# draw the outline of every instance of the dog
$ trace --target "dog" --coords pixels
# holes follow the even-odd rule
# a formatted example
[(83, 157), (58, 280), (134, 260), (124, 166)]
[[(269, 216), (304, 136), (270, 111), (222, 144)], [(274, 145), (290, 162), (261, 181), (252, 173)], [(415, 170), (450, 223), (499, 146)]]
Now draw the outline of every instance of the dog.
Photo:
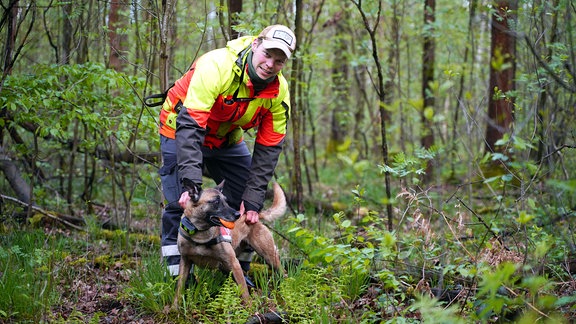
[(274, 221), (284, 215), (287, 209), (285, 195), (280, 185), (274, 182), (273, 187), (274, 196), (272, 205), (259, 213), (260, 222), (253, 224), (246, 224), (246, 214), (242, 215), (227, 204), (226, 199), (222, 192), (223, 182), (215, 188), (204, 189), (196, 201), (190, 200), (184, 211), (181, 221), (177, 242), (181, 257), (179, 268), (179, 276), (172, 309), (177, 309), (187, 280), (189, 275), (192, 263), (198, 266), (214, 268), (224, 271), (231, 272), (236, 283), (240, 286), (243, 300), (249, 303), (249, 294), (244, 275), (237, 257), (248, 243), (277, 273), (283, 273), (277, 249), (270, 231), (261, 221), (270, 222)]

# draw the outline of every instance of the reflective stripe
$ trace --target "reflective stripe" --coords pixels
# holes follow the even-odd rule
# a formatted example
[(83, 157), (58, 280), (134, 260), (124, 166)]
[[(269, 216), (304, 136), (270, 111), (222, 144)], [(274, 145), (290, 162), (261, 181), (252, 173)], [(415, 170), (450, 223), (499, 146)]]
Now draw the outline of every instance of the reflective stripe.
[(229, 235), (222, 235), (222, 237), (224, 241), (228, 241), (230, 242), (232, 241), (232, 237)]
[(176, 265), (171, 265), (167, 266), (167, 269), (170, 275), (173, 276), (177, 276), (179, 273), (179, 266), (178, 264)]
[(166, 246), (162, 246), (161, 251), (162, 256), (164, 257), (175, 256), (179, 256), (180, 254), (179, 250), (177, 245), (168, 245)]

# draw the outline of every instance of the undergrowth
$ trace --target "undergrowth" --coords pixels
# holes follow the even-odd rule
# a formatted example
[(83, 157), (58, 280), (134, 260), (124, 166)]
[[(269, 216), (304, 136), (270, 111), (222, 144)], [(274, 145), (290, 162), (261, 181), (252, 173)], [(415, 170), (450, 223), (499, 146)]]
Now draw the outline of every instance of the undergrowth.
[[(571, 220), (576, 216), (573, 208), (553, 207), (550, 202), (562, 196), (551, 192), (560, 187), (571, 197), (573, 189), (568, 182), (539, 183), (539, 195), (526, 196), (521, 189), (527, 186), (518, 174), (505, 173), (459, 186), (420, 188), (418, 179), (423, 160), (403, 155), (384, 169), (400, 178), (405, 186), (397, 188), (393, 198), (395, 221), (393, 230), (388, 230), (379, 187), (357, 185), (337, 190), (347, 190), (330, 212), (312, 210), (290, 215), (272, 225), (288, 277), (275, 276), (257, 257), (249, 274), (258, 284), (251, 292), (252, 304), (243, 303), (237, 286), (228, 275), (216, 270), (194, 269), (195, 282), (186, 290), (178, 312), (170, 309), (174, 295), (175, 281), (166, 277), (158, 255), (159, 245), (157, 233), (137, 234), (121, 230), (103, 231), (94, 219), (88, 218), (85, 234), (37, 227), (44, 223), (3, 224), (0, 248), (0, 323), (63, 322), (111, 322), (132, 308), (129, 319), (147, 318), (150, 323), (242, 323), (254, 321), (257, 314), (273, 314), (289, 323), (418, 323), (422, 322), (471, 323), (519, 322), (570, 323), (576, 314), (575, 238)], [(368, 173), (376, 170), (358, 167), (340, 173), (351, 180), (354, 170)], [(379, 178), (377, 173), (362, 178)]]

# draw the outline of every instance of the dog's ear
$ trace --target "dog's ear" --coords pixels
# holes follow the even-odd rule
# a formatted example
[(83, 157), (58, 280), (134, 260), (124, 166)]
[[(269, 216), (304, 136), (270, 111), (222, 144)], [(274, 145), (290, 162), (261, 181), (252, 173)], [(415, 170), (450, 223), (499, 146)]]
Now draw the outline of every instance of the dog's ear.
[(188, 190), (188, 193), (193, 203), (197, 203), (199, 200), (202, 192), (201, 188), (197, 186), (193, 186), (192, 188)]
[(221, 183), (217, 185), (215, 189), (216, 189), (220, 192), (222, 193), (223, 191), (225, 180), (224, 180), (220, 182)]

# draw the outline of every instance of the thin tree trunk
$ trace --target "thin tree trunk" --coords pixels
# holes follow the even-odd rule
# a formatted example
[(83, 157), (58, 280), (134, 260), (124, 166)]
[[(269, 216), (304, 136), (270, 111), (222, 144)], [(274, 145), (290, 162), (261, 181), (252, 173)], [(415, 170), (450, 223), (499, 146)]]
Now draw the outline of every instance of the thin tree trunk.
[[(543, 162), (542, 160), (544, 155), (548, 155), (549, 148), (553, 148), (546, 144), (547, 142), (546, 137), (545, 120), (549, 120), (548, 118), (550, 109), (545, 106), (548, 100), (548, 95), (550, 92), (551, 84), (545, 81), (542, 85), (542, 90), (539, 95), (537, 107), (537, 125), (536, 125), (539, 138), (537, 152), (535, 160), (538, 162)], [(551, 14), (552, 23), (550, 29), (550, 39), (548, 43), (544, 42), (544, 46), (551, 44), (555, 44), (558, 40), (558, 16), (559, 0), (553, 0), (551, 5), (549, 5), (553, 12), (550, 12), (542, 9), (541, 18), (542, 23), (545, 19), (544, 15)], [(554, 54), (553, 46), (549, 46), (545, 58), (549, 64)], [(544, 5), (541, 3), (537, 5)]]
[[(457, 145), (459, 141), (457, 133), (459, 118), (459, 111), (464, 108), (465, 104), (464, 101), (465, 73), (461, 73), (459, 81), (459, 88), (454, 115), (452, 130), (452, 141), (448, 141), (452, 143), (450, 151), (451, 156), (450, 161), (451, 169), (450, 178), (455, 180), (455, 165), (459, 159), (456, 158), (457, 152)], [(471, 71), (469, 75), (469, 79), (473, 78), (474, 56), (469, 53), (474, 53), (473, 23), (476, 13), (476, 9), (478, 4), (478, 0), (471, 0), (469, 7), (468, 34), (468, 41), (465, 48), (463, 63), (465, 67), (470, 57)]]
[(14, 62), (14, 53), (16, 49), (17, 22), (16, 18), (18, 14), (18, 6), (19, 0), (11, 0), (6, 9), (4, 14), (8, 17), (6, 19), (7, 31), (7, 35), (5, 40), (4, 49), (2, 54), (3, 72), (2, 82), (0, 84), (0, 90), (2, 90), (2, 86), (6, 76), (11, 74)]
[(63, 22), (61, 32), (61, 46), (59, 62), (61, 64), (70, 64), (71, 49), (73, 28), (70, 18), (72, 15), (72, 2), (65, 2), (62, 6), (62, 20)]
[(174, 18), (175, 8), (177, 0), (162, 0), (162, 6), (159, 19), (160, 49), (160, 60), (159, 64), (160, 74), (160, 88), (164, 90), (167, 89), (169, 82), (169, 70), (171, 53), (170, 44), (172, 37), (172, 26)]
[[(302, 125), (301, 118), (299, 111), (298, 101), (295, 95), (300, 83), (299, 81), (304, 77), (301, 72), (302, 60), (294, 54), (293, 57), (290, 87), (291, 107), (292, 131), (294, 162), (293, 160), (294, 170), (293, 183), (296, 194), (296, 203), (298, 212), (304, 212), (302, 172), (301, 169), (302, 164), (301, 155), (301, 150), (302, 148), (300, 143), (302, 132), (300, 125)], [(299, 44), (303, 39), (304, 34), (302, 24), (302, 0), (296, 0), (295, 30), (294, 30), (297, 41), (296, 46), (296, 51), (298, 50)]]
[(334, 17), (324, 24), (324, 27), (334, 26), (334, 36), (332, 44), (334, 47), (334, 52), (331, 77), (332, 79), (332, 86), (331, 91), (333, 100), (330, 101), (331, 105), (330, 135), (327, 146), (327, 153), (330, 154), (338, 152), (339, 146), (345, 143), (347, 135), (347, 127), (348, 113), (350, 113), (350, 90), (348, 82), (349, 78), (348, 59), (346, 53), (349, 46), (348, 42), (344, 35), (350, 34), (347, 24), (349, 19), (347, 14), (348, 8), (343, 8), (343, 10), (335, 14)]
[[(435, 100), (433, 90), (431, 85), (434, 80), (435, 56), (434, 24), (435, 20), (435, 0), (425, 0), (424, 15), (424, 30), (422, 72), (422, 88), (423, 108), (421, 114), (422, 129), (421, 138), (421, 145), (427, 149), (431, 148), (434, 144), (433, 119)], [(432, 178), (433, 166), (431, 159), (427, 163), (427, 168), (424, 177), (424, 181), (428, 181)], [(432, 109), (432, 113), (428, 112)]]
[[(399, 44), (400, 40), (399, 29), (399, 20), (397, 14), (397, 10), (398, 4), (396, 0), (394, 0), (392, 6), (394, 14), (392, 18), (392, 22), (390, 28), (391, 45), (388, 52), (387, 62), (388, 68), (388, 77), (384, 85), (384, 92), (389, 96), (386, 96), (386, 104), (392, 104), (393, 96), (389, 95), (394, 91), (394, 81), (397, 77), (398, 55)], [(386, 122), (391, 122), (388, 114)]]
[[(387, 98), (384, 85), (383, 71), (378, 53), (378, 45), (376, 37), (376, 33), (381, 16), (382, 6), (382, 2), (379, 0), (378, 11), (374, 20), (374, 26), (370, 26), (368, 18), (362, 8), (361, 1), (351, 0), (358, 9), (359, 13), (361, 14), (364, 26), (370, 37), (372, 49), (372, 57), (373, 57), (377, 72), (377, 92), (379, 101), (378, 102), (380, 117), (380, 130), (382, 155), (384, 164), (389, 166), (389, 157), (387, 137), (387, 120), (389, 120), (388, 113), (385, 108), (385, 103), (387, 102)], [(387, 202), (386, 206), (388, 218), (388, 230), (392, 232), (393, 226), (393, 212), (391, 203), (390, 174), (389, 172), (385, 172), (385, 187)]]
[[(13, 53), (15, 48), (16, 32), (16, 21), (18, 0), (11, 0), (9, 3), (4, 12), (7, 26), (7, 33), (2, 53), (1, 62), (0, 62), (3, 68), (2, 76), (0, 80), (0, 93), (2, 93), (4, 82), (11, 73), (13, 66)], [(0, 118), (6, 119), (7, 115), (7, 108), (3, 106), (0, 110)], [(3, 143), (4, 133), (5, 126), (0, 129), (0, 144)]]
[(89, 41), (87, 36), (89, 32), (89, 25), (90, 17), (92, 6), (92, 0), (82, 0), (81, 4), (82, 8), (80, 17), (79, 18), (79, 30), (80, 30), (78, 42), (78, 48), (76, 60), (76, 63), (81, 64), (87, 62), (89, 57), (88, 44)]

